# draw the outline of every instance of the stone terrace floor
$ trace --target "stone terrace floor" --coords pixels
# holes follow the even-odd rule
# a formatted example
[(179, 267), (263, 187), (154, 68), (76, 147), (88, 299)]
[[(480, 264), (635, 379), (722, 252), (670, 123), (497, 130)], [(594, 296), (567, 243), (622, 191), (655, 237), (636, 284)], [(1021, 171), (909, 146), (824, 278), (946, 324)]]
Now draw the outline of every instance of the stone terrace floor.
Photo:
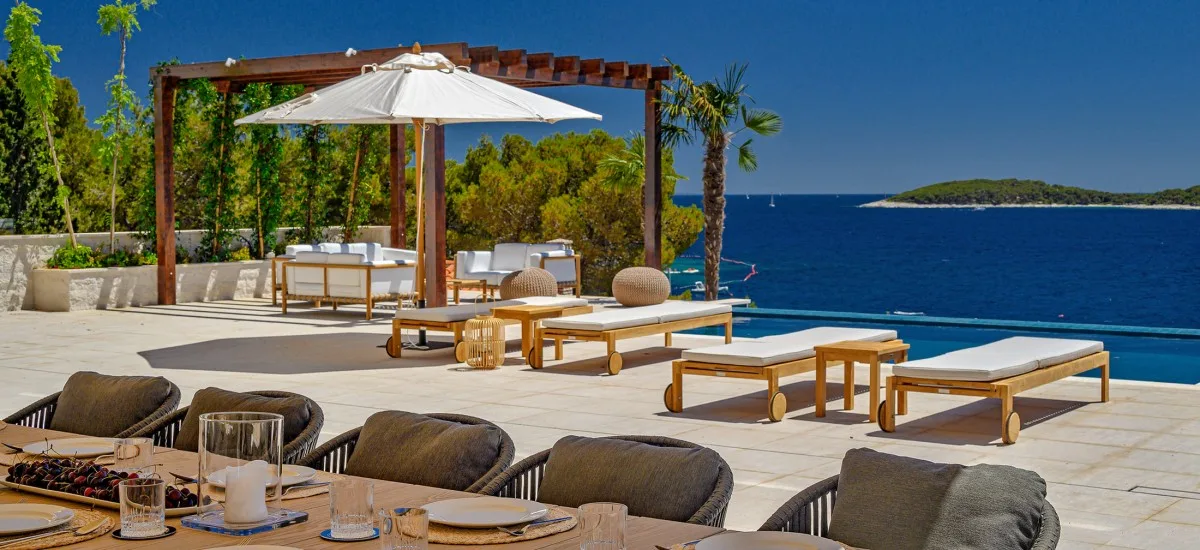
[[(1098, 379), (1084, 378), (1060, 381), (1018, 397), (1017, 409), (1026, 423), (1017, 445), (999, 445), (999, 402), (942, 395), (910, 395), (910, 412), (892, 435), (867, 422), (867, 387), (859, 385), (856, 411), (840, 411), (841, 400), (830, 401), (831, 414), (819, 419), (813, 416), (814, 380), (812, 373), (786, 379), (784, 389), (792, 409), (780, 424), (765, 421), (765, 382), (695, 377), (685, 379), (685, 413), (666, 413), (662, 397), (678, 349), (661, 349), (661, 336), (622, 342), (625, 366), (619, 377), (602, 376), (603, 344), (568, 343), (565, 359), (536, 372), (519, 361), (516, 327), (510, 327), (509, 361), (496, 371), (469, 371), (454, 363), (450, 349), (407, 353), (403, 360), (390, 359), (381, 347), (390, 329), (388, 313), (371, 322), (363, 321), (360, 308), (314, 310), (299, 304), (285, 317), (267, 301), (255, 300), (72, 313), (0, 313), (0, 414), (7, 414), (61, 388), (69, 374), (82, 369), (122, 375), (163, 375), (182, 387), (185, 405), (195, 390), (212, 385), (233, 390), (283, 389), (305, 394), (319, 402), (327, 415), (321, 441), (361, 424), (371, 413), (384, 409), (471, 414), (498, 423), (515, 439), (519, 458), (546, 449), (563, 435), (653, 434), (680, 438), (715, 448), (733, 467), (736, 489), (725, 527), (753, 531), (793, 494), (838, 471), (845, 450), (861, 446), (943, 462), (1008, 464), (1036, 471), (1049, 481), (1050, 501), (1058, 508), (1065, 528), (1059, 548), (1192, 548), (1200, 538), (1200, 387), (1113, 381), (1111, 403), (1098, 404)], [(675, 336), (676, 348), (718, 343), (712, 337)], [(830, 369), (830, 396), (841, 396), (839, 369)], [(864, 368), (855, 381), (868, 380)]]

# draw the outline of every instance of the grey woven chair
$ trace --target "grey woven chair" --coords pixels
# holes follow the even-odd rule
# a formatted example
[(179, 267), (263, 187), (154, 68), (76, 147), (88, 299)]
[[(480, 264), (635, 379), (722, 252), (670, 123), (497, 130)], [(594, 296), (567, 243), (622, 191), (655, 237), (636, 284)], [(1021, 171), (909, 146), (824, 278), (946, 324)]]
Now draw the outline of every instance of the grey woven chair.
[[(480, 493), (495, 496), (519, 498), (537, 501), (546, 465), (551, 451), (547, 449), (524, 459), (506, 470), (488, 484)], [(723, 528), (727, 509), (734, 489), (733, 476), (727, 463), (722, 460), (716, 484), (710, 497), (686, 522)], [(606, 439), (616, 439), (643, 443), (663, 447), (690, 448), (703, 448), (700, 445), (672, 438), (656, 436), (613, 436)]]
[[(837, 499), (837, 492), (839, 476), (835, 475), (815, 484), (800, 492), (783, 505), (760, 527), (758, 531), (779, 531), (800, 533), (823, 537), (827, 537), (831, 518)], [(1057, 546), (1061, 529), (1060, 520), (1054, 507), (1047, 501), (1044, 503), (1042, 521), (1036, 538), (1030, 550), (1053, 550)]]
[[(246, 393), (257, 396), (278, 398), (297, 397), (303, 398), (307, 402), (310, 416), (308, 423), (300, 434), (292, 440), (284, 442), (282, 459), (285, 464), (294, 464), (313, 450), (324, 422), (323, 411), (316, 402), (302, 395), (283, 391), (251, 391)], [(188, 412), (188, 407), (184, 407), (154, 422), (133, 435), (144, 437), (151, 437), (155, 445), (161, 447), (174, 447), (176, 439)]]
[[(297, 464), (332, 473), (343, 473), (349, 460), (355, 449), (362, 427), (358, 427), (344, 433), (328, 441), (301, 459)], [(492, 422), (471, 416), (445, 413), (427, 413), (423, 415), (435, 419), (469, 425), (485, 425), (494, 426), (501, 431), (501, 450), (491, 469), (481, 478), (464, 491), (480, 493), (494, 479), (513, 463), (515, 455), (515, 444), (509, 435)]]
[[(59, 398), (62, 392), (60, 391), (43, 398), (33, 403), (4, 419), (5, 423), (36, 428), (49, 429), (58, 405)], [(123, 427), (115, 437), (123, 438), (132, 436), (143, 430), (154, 422), (168, 415), (175, 410), (181, 399), (180, 389), (174, 384), (170, 382), (170, 392), (159, 408), (145, 418), (131, 426)]]

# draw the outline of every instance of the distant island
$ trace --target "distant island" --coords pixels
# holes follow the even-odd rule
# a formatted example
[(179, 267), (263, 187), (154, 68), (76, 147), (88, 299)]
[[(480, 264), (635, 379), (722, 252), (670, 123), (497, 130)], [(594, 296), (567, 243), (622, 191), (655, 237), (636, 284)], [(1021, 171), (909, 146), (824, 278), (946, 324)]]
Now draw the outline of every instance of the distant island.
[(943, 182), (922, 187), (860, 206), (867, 207), (917, 208), (1010, 207), (1069, 207), (1084, 206), (1177, 209), (1200, 209), (1200, 185), (1184, 189), (1169, 189), (1152, 193), (1116, 193), (1050, 184), (1036, 180), (1003, 179), (999, 180), (974, 179)]

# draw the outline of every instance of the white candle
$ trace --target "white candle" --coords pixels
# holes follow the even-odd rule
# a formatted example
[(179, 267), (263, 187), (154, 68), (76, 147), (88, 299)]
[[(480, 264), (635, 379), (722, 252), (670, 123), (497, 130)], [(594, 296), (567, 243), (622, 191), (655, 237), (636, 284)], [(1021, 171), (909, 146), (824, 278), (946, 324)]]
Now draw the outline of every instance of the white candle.
[(226, 523), (242, 524), (259, 522), (268, 518), (266, 503), (266, 486), (271, 467), (264, 461), (253, 461), (239, 467), (226, 467), (225, 501), (224, 505)]

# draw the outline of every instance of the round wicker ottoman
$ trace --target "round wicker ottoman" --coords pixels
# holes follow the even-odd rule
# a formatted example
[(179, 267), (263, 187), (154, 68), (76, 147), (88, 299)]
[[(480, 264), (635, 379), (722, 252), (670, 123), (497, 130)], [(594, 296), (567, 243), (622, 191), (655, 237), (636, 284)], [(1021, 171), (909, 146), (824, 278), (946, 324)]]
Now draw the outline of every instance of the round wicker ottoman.
[(557, 292), (557, 282), (553, 275), (544, 269), (531, 267), (513, 272), (504, 277), (500, 286), (500, 297), (505, 300), (537, 296), (555, 296)]
[(613, 295), (618, 302), (627, 307), (635, 307), (660, 304), (668, 299), (670, 292), (670, 283), (666, 275), (659, 270), (647, 267), (632, 267), (621, 270), (614, 278), (612, 284)]

